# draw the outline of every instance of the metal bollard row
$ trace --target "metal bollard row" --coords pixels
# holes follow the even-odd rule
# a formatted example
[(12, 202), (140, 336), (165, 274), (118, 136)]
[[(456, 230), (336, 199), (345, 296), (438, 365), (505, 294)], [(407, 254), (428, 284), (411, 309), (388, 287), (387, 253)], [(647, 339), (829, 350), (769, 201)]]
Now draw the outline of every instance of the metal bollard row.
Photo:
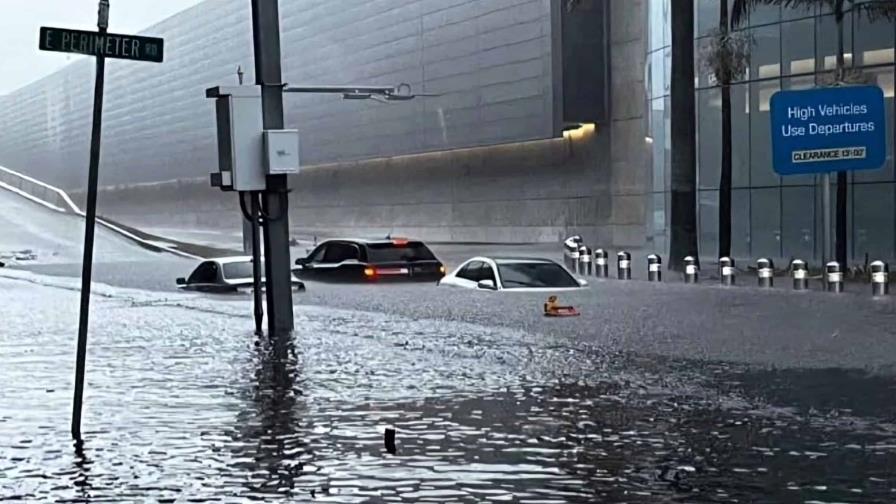
[[(609, 278), (609, 252), (602, 248), (592, 249), (584, 245), (581, 236), (571, 236), (564, 241), (564, 261), (569, 269), (582, 276), (594, 276), (598, 278)], [(870, 264), (870, 280), (873, 297), (889, 296), (889, 266), (886, 262), (878, 260)], [(844, 270), (838, 262), (832, 261), (825, 265), (823, 280), (824, 291), (841, 294), (844, 290)], [(793, 259), (790, 264), (793, 291), (809, 291), (809, 270), (806, 261), (799, 259)], [(762, 288), (774, 288), (774, 264), (771, 259), (761, 258), (756, 262), (758, 286)], [(720, 257), (719, 262), (720, 283), (724, 286), (734, 286), (736, 282), (735, 260), (730, 257)], [(616, 254), (617, 264), (616, 278), (620, 280), (631, 280), (631, 254), (626, 251), (620, 251)], [(684, 280), (686, 284), (699, 284), (699, 262), (695, 256), (686, 256), (684, 260)], [(662, 282), (662, 257), (657, 254), (648, 254), (647, 259), (648, 282)]]

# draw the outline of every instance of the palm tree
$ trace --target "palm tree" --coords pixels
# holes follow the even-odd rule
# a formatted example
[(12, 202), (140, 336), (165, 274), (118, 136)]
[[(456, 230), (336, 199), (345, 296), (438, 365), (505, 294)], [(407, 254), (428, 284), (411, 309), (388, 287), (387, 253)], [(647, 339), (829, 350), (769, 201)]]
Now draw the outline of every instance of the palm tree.
[(680, 271), (683, 267), (684, 257), (691, 255), (698, 256), (696, 205), (696, 168), (694, 62), (694, 0), (676, 0), (671, 2), (672, 57), (670, 82), (672, 163), (671, 168), (671, 205), (670, 268)]
[(732, 32), (729, 20), (728, 1), (720, 1), (719, 26), (708, 39), (710, 43), (701, 50), (701, 63), (705, 70), (712, 74), (720, 88), (722, 124), (721, 139), (721, 163), (719, 187), (718, 257), (731, 256), (731, 223), (732, 219), (731, 204), (732, 170), (731, 103), (731, 83), (744, 75), (748, 62), (749, 38), (742, 32)]
[[(826, 5), (833, 12), (837, 28), (838, 49), (836, 56), (836, 69), (831, 85), (841, 85), (857, 82), (855, 75), (849, 75), (845, 66), (843, 21), (847, 12), (854, 11), (864, 16), (871, 22), (881, 19), (892, 21), (896, 18), (896, 0), (872, 0), (868, 1), (846, 0), (734, 0), (732, 7), (731, 26), (740, 26), (745, 22), (749, 12), (761, 5), (780, 6), (797, 9), (807, 10), (818, 5)], [(837, 173), (836, 255), (836, 261), (845, 266), (847, 259), (847, 207), (848, 185), (846, 172), (841, 171)]]

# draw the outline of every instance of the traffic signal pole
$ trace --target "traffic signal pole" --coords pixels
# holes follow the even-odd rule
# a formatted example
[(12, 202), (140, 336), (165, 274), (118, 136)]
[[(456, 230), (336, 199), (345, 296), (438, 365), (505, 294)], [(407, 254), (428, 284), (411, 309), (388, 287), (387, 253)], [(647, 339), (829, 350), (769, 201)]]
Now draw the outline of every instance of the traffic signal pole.
[[(294, 328), (290, 256), (289, 249), (288, 186), (287, 175), (267, 175), (267, 188), (262, 195), (262, 211), (264, 219), (264, 244), (267, 312), (269, 336), (273, 338), (290, 333)], [(263, 126), (265, 130), (278, 130), (284, 127), (283, 90), (281, 62), (279, 16), (278, 0), (252, 0), (252, 15), (256, 84), (260, 85), (263, 115)]]

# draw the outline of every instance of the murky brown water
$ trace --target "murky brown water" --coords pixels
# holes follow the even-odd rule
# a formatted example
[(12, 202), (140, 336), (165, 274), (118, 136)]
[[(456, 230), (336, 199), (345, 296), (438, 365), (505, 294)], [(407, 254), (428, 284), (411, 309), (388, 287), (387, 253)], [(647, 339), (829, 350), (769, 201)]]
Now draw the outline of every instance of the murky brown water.
[[(0, 278), (0, 304), (6, 322), (0, 340), (0, 500), (24, 502), (242, 502), (248, 500), (309, 502), (893, 502), (896, 498), (896, 407), (891, 405), (896, 379), (853, 371), (763, 371), (733, 365), (636, 356), (521, 331), (454, 322), (416, 321), (393, 315), (299, 307), (293, 344), (277, 346), (258, 340), (247, 330), (246, 303), (118, 289), (98, 289), (89, 355), (84, 447), (75, 451), (68, 435), (77, 292)], [(397, 454), (388, 454), (383, 446), (383, 429), (397, 428)]]

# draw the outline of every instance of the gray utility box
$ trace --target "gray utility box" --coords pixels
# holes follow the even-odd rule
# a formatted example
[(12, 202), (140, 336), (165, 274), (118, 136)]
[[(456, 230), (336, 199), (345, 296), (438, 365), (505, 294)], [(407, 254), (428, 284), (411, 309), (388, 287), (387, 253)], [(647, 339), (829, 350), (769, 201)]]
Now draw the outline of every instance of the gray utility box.
[(219, 173), (213, 173), (211, 177), (212, 185), (219, 187), (223, 190), (250, 191), (262, 191), (266, 189), (266, 174), (263, 168), (263, 121), (260, 90), (258, 86), (220, 86), (206, 90), (206, 97), (216, 99), (217, 136)]
[(268, 175), (293, 174), (298, 173), (300, 166), (300, 144), (299, 135), (297, 130), (267, 130), (263, 132), (264, 155), (264, 162), (265, 170)]

